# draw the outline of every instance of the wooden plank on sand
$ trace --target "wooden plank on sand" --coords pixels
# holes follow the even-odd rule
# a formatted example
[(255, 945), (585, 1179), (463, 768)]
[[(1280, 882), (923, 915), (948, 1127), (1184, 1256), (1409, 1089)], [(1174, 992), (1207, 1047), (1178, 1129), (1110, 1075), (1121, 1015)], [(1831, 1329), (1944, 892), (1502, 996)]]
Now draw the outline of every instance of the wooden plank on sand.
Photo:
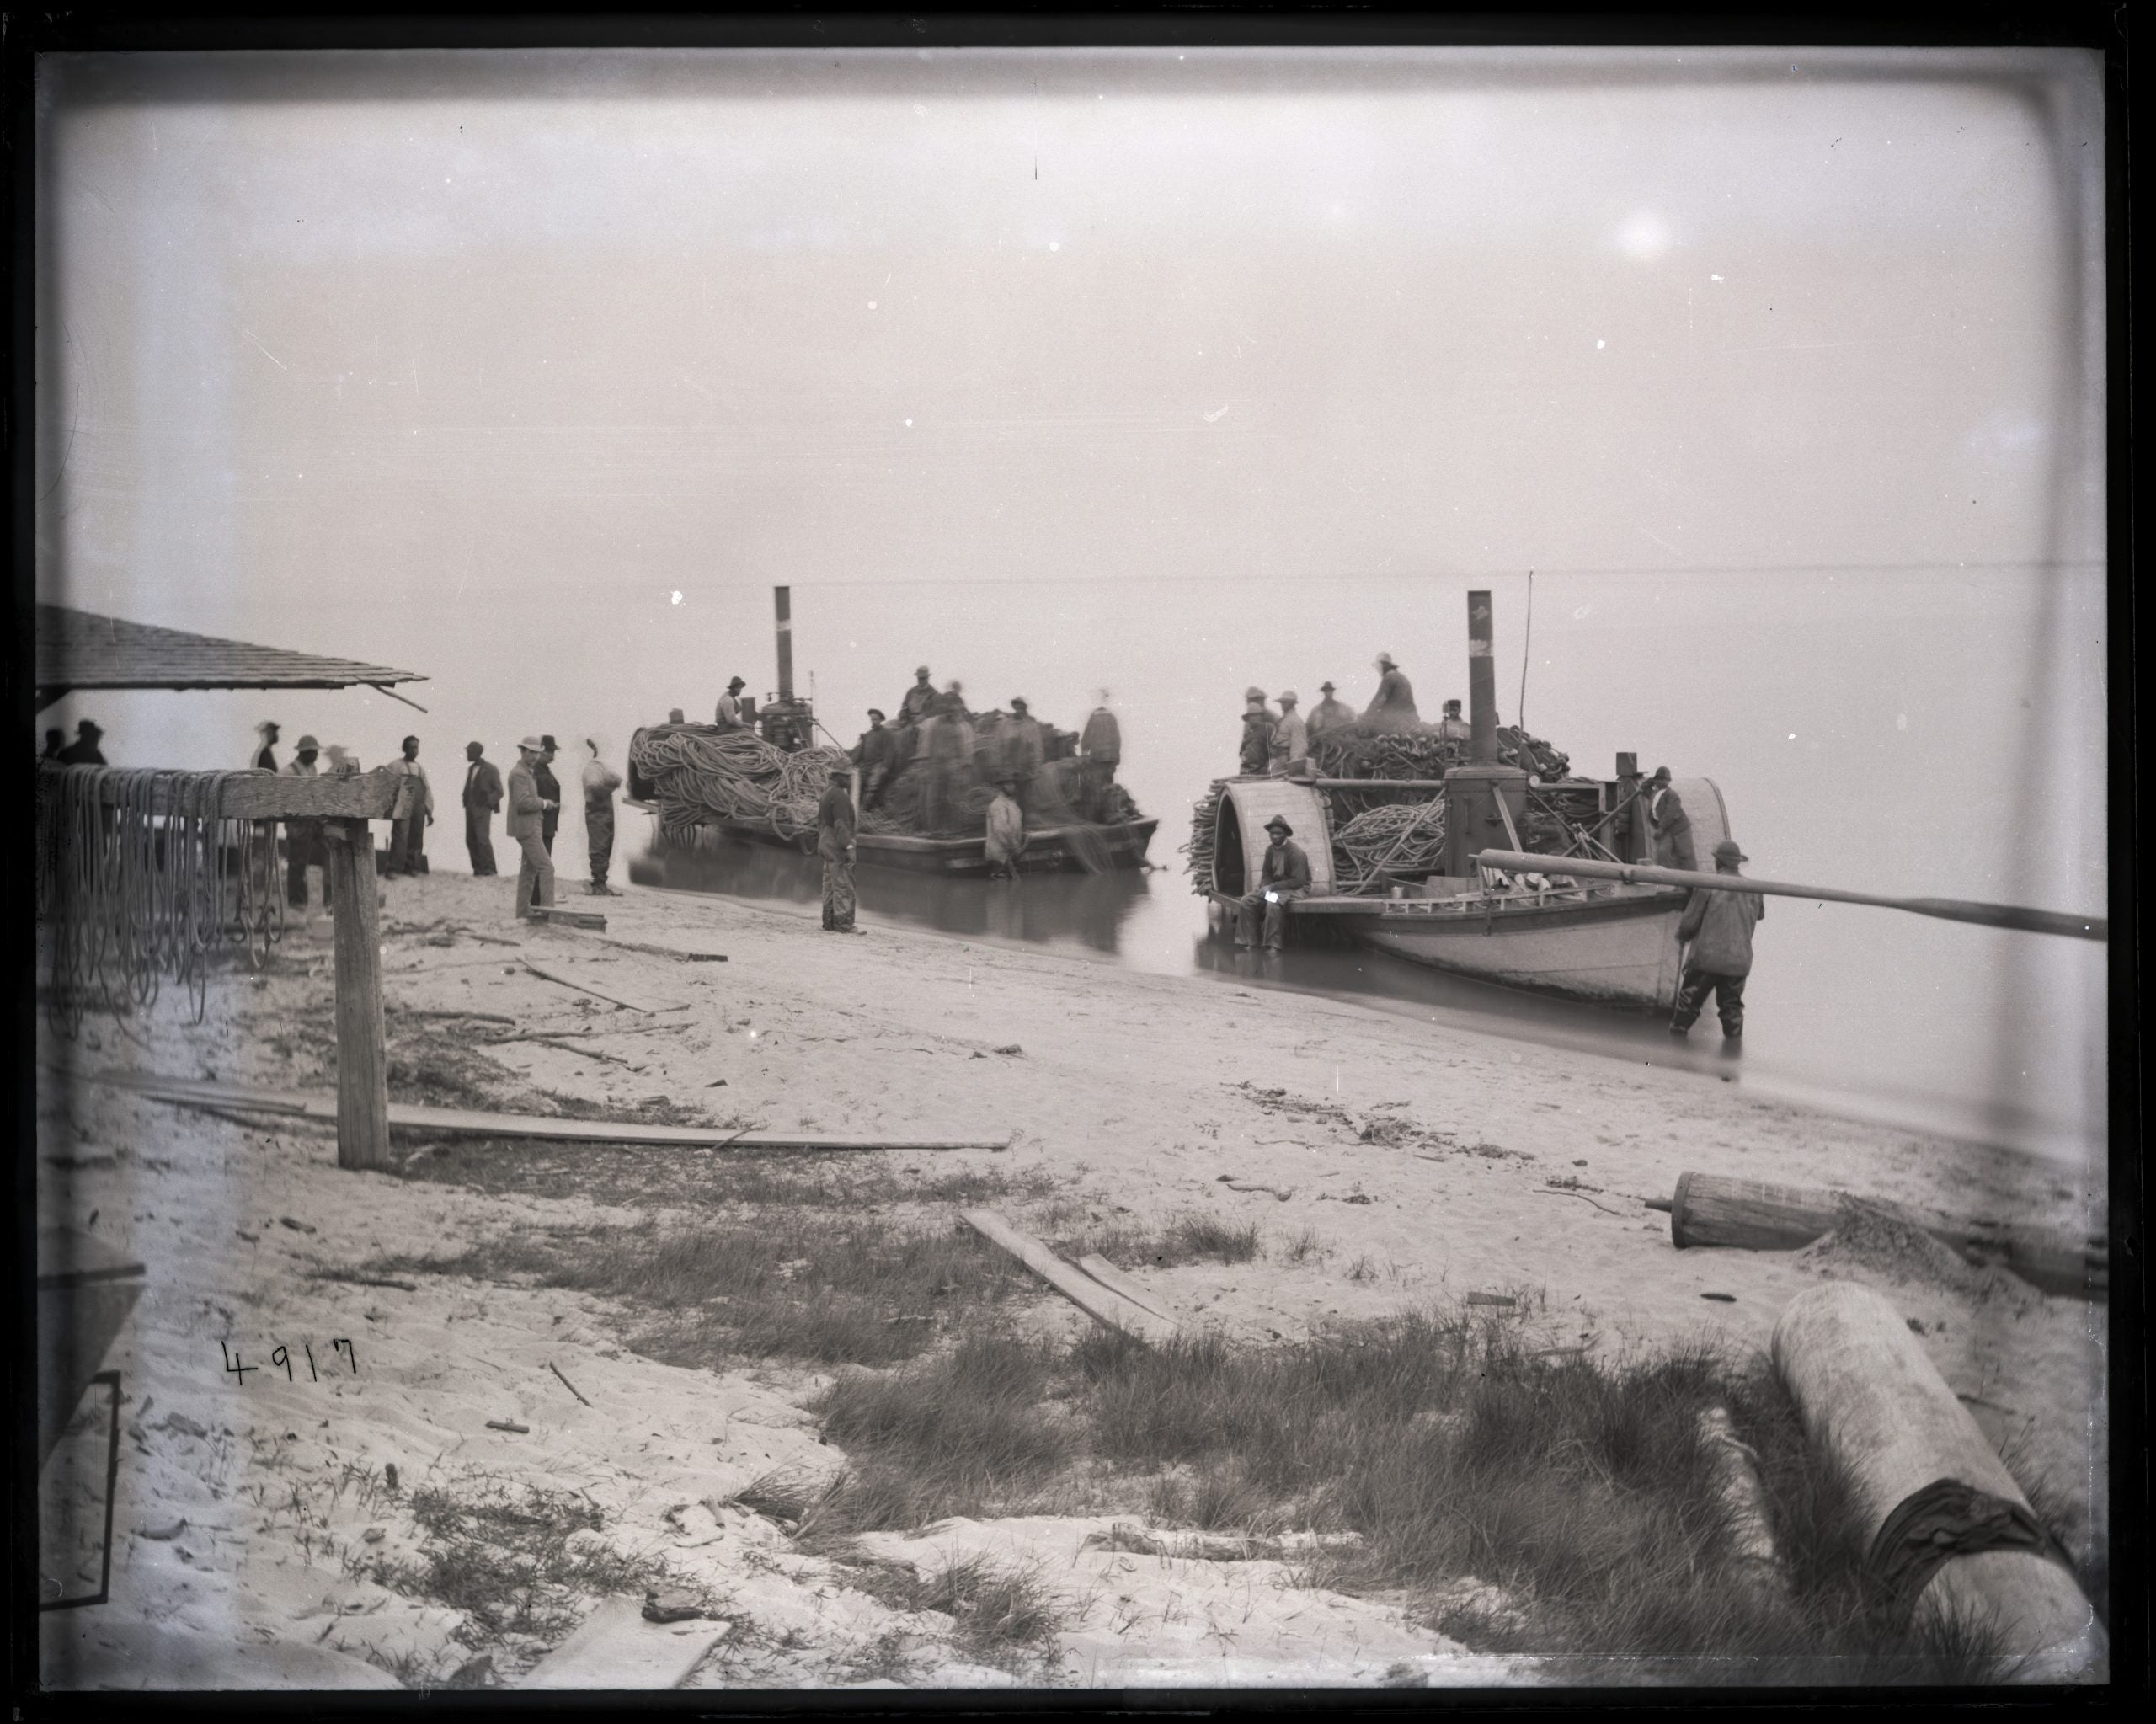
[(1078, 1266), (1096, 1280), (1160, 1317), (1173, 1322), (1173, 1315), (1164, 1308), (1161, 1300), (1146, 1291), (1134, 1278), (1096, 1252), (1079, 1257)]
[[(390, 1128), (451, 1134), (610, 1145), (648, 1145), (687, 1148), (792, 1149), (822, 1151), (926, 1151), (1003, 1149), (1002, 1141), (863, 1138), (659, 1124), (620, 1119), (582, 1119), (437, 1108), (392, 1102), (387, 1110)], [(333, 1097), (250, 1089), (235, 1085), (163, 1079), (146, 1073), (108, 1072), (77, 1075), (168, 1102), (195, 1107), (244, 1109), (323, 1120), (338, 1118)]]
[(545, 922), (603, 931), (606, 926), (606, 917), (600, 912), (578, 910), (564, 906), (536, 906), (531, 913)]
[(962, 1210), (962, 1219), (993, 1243), (1009, 1252), (1097, 1321), (1149, 1342), (1165, 1342), (1178, 1336), (1177, 1326), (1093, 1278), (1055, 1256), (1045, 1245), (1016, 1229), (995, 1212), (984, 1209)]
[(731, 1630), (728, 1621), (704, 1619), (666, 1625), (648, 1622), (642, 1617), (640, 1601), (629, 1596), (606, 1599), (562, 1645), (548, 1654), (516, 1685), (521, 1689), (651, 1690), (679, 1688), (714, 1645)]
[(631, 997), (613, 978), (606, 977), (605, 988), (584, 973), (574, 971), (558, 963), (544, 965), (526, 959), (524, 967), (542, 978), (632, 1010), (649, 1013), (683, 1009), (681, 1002), (656, 1001), (643, 998)]

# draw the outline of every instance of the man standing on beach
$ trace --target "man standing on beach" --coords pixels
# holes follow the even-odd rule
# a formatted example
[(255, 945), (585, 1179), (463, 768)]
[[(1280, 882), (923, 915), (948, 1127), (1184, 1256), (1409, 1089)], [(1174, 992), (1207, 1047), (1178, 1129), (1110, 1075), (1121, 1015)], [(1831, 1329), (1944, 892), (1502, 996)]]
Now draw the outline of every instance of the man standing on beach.
[(862, 734), (850, 757), (862, 771), (862, 812), (878, 808), (894, 760), (894, 734), (884, 728), (885, 715), (881, 709), (870, 708), (867, 713), (869, 729)]
[(1697, 866), (1689, 816), (1673, 787), (1670, 771), (1665, 765), (1656, 769), (1647, 802), (1648, 818), (1654, 834), (1654, 867), (1696, 872)]
[(1320, 684), (1322, 700), (1311, 712), (1307, 720), (1307, 742), (1314, 746), (1324, 734), (1355, 722), (1355, 715), (1350, 707), (1334, 698), (1335, 685), (1328, 680)]
[(1395, 732), (1408, 729), (1420, 722), (1411, 685), (1388, 652), (1380, 652), (1374, 664), (1380, 675), (1376, 694), (1363, 716), (1363, 722), (1379, 730)]
[(509, 777), (507, 834), (520, 846), (521, 859), (516, 895), (517, 916), (529, 920), (536, 907), (551, 907), (554, 902), (554, 869), (542, 836), (545, 812), (554, 805), (539, 793), (537, 771), (543, 765), (546, 745), (542, 738), (529, 734), (520, 742), (520, 759)]
[(467, 745), (467, 755), (469, 766), (462, 794), (462, 805), (465, 809), (467, 850), (474, 877), (491, 877), (498, 872), (491, 837), (491, 814), (501, 806), (504, 795), (503, 780), (496, 766), (483, 758), (483, 745), (475, 739)]
[[(1726, 1043), (1740, 1042), (1743, 1028), (1742, 991), (1753, 963), (1753, 928), (1764, 916), (1764, 899), (1758, 894), (1699, 887), (1692, 889), (1678, 930), (1680, 947), (1689, 945), (1670, 1030), (1673, 1036), (1685, 1037), (1711, 994), (1715, 995)], [(1716, 845), (1714, 859), (1716, 873), (1736, 877), (1747, 858), (1735, 841), (1726, 840)]]
[(547, 809), (543, 817), (541, 835), (543, 846), (550, 857), (558, 824), (560, 787), (552, 770), (552, 765), (558, 750), (555, 739), (550, 734), (542, 735), (542, 755), (534, 771), (535, 785), (541, 797), (547, 801)]
[(1307, 764), (1308, 747), (1306, 723), (1296, 709), (1299, 697), (1291, 690), (1283, 691), (1278, 698), (1281, 715), (1275, 724), (1270, 746), (1268, 770), (1272, 776), (1286, 776)]
[[(305, 910), (308, 904), (307, 868), (318, 863), (322, 870), (322, 907), (330, 907), (330, 872), (322, 825), (319, 819), (294, 819), (286, 821), (287, 902), (291, 907)], [(310, 778), (320, 776), (317, 762), (319, 749), (318, 739), (312, 734), (302, 734), (296, 745), (295, 757), (284, 769), (285, 775)]]
[(848, 765), (841, 760), (831, 765), (828, 785), (818, 805), (818, 854), (822, 864), (822, 925), (825, 931), (853, 932), (855, 929), (856, 898), (851, 872), (855, 857), (856, 813), (847, 787)]
[(1274, 720), (1265, 705), (1265, 691), (1253, 686), (1246, 690), (1239, 764), (1244, 776), (1263, 776), (1269, 772)]
[(603, 761), (598, 739), (586, 739), (592, 757), (583, 766), (582, 772), (590, 877), (588, 890), (592, 895), (622, 895), (606, 883), (615, 835), (614, 793), (621, 787), (622, 777)]
[(392, 823), (392, 835), (386, 873), (417, 874), (424, 851), (424, 828), (434, 821), (434, 802), (430, 782), (424, 768), (419, 764), (419, 740), (414, 734), (403, 739), (401, 756), (387, 769), (407, 781), (400, 784)]
[(1238, 946), (1249, 947), (1254, 944), (1252, 924), (1257, 911), (1262, 906), (1265, 949), (1277, 953), (1283, 947), (1285, 903), (1306, 894), (1312, 884), (1309, 860), (1302, 847), (1291, 841), (1292, 828), (1284, 819), (1277, 815), (1266, 825), (1271, 841), (1262, 857), (1258, 887), (1240, 900)]

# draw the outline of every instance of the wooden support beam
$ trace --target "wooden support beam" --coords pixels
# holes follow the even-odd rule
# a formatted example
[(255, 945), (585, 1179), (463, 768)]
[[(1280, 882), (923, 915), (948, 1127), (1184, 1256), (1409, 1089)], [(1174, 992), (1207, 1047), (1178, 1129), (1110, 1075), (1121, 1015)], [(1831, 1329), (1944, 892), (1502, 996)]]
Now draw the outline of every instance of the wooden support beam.
[[(402, 778), (380, 768), (365, 774), (306, 777), (263, 771), (234, 772), (225, 780), (217, 813), (220, 818), (259, 819), (376, 819), (389, 818)], [(104, 768), (40, 765), (40, 773), (100, 773), (99, 801), (116, 807), (122, 800), (126, 776)], [(184, 775), (177, 772), (157, 786), (150, 803), (152, 814), (170, 814), (180, 803), (172, 793), (174, 782)]]
[(1161, 1317), (1059, 1258), (1045, 1245), (1016, 1229), (995, 1212), (977, 1209), (961, 1211), (962, 1220), (987, 1239), (1011, 1255), (1097, 1321), (1145, 1341), (1157, 1343), (1173, 1339), (1179, 1332), (1177, 1324)]
[(367, 819), (350, 818), (326, 823), (334, 927), (338, 1090), (337, 1111), (339, 1166), (352, 1170), (383, 1170), (390, 1166), (385, 1025), (381, 989), (377, 891), (374, 851)]

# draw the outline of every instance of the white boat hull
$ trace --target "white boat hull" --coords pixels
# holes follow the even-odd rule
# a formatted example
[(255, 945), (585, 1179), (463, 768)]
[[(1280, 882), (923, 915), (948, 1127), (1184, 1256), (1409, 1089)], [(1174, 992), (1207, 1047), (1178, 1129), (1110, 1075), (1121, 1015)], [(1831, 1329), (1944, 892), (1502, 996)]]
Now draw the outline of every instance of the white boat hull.
[(1673, 1008), (1680, 974), (1677, 928), (1684, 907), (1684, 893), (1646, 892), (1629, 900), (1592, 899), (1573, 910), (1505, 907), (1485, 915), (1470, 911), (1437, 915), (1404, 914), (1353, 917), (1348, 926), (1358, 941), (1414, 963), (1503, 985), (1636, 1011), (1666, 1012)]

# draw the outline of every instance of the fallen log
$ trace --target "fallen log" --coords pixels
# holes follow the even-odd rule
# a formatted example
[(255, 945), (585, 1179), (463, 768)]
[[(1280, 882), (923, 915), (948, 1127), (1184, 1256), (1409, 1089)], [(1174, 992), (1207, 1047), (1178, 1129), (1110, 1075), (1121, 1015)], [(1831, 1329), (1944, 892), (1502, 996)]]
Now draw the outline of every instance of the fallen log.
[(1174, 1339), (1180, 1332), (1177, 1325), (1061, 1260), (1043, 1243), (1017, 1230), (997, 1214), (982, 1209), (961, 1211), (962, 1219), (977, 1231), (1015, 1257), (1097, 1321), (1144, 1341), (1157, 1343)]
[[(1797, 1250), (1833, 1231), (1848, 1197), (1837, 1192), (1785, 1186), (1689, 1172), (1680, 1177), (1670, 1209), (1672, 1243), (1678, 1248), (1727, 1246), (1756, 1250)], [(2105, 1243), (2095, 1238), (2079, 1241), (2044, 1230), (2006, 1226), (1924, 1214), (1897, 1204), (1865, 1198), (1865, 1202), (1968, 1256), (2002, 1266), (2045, 1292), (2095, 1300), (2108, 1299), (2108, 1262)]]
[[(1008, 1140), (867, 1139), (648, 1124), (629, 1119), (588, 1119), (444, 1108), (408, 1103), (391, 1103), (387, 1113), (390, 1128), (447, 1134), (611, 1145), (647, 1145), (691, 1148), (788, 1149), (836, 1152), (889, 1150), (902, 1152), (1005, 1149)], [(252, 1110), (334, 1123), (337, 1116), (334, 1098), (291, 1092), (249, 1090), (237, 1086), (169, 1080), (127, 1072), (84, 1072), (79, 1077), (126, 1089), (168, 1103), (196, 1108)]]
[(2008, 1679), (2042, 1683), (2108, 1679), (2108, 1636), (2057, 1545), (2037, 1522), (2023, 1492), (1889, 1301), (1852, 1283), (1832, 1283), (1802, 1294), (1787, 1307), (1772, 1334), (1772, 1357), (1815, 1448), (1835, 1454), (1850, 1478), (1871, 1584), (1913, 1622), (1924, 1614), (1941, 1621), (1989, 1622), (2004, 1636), (2003, 1652), (2020, 1661)]

